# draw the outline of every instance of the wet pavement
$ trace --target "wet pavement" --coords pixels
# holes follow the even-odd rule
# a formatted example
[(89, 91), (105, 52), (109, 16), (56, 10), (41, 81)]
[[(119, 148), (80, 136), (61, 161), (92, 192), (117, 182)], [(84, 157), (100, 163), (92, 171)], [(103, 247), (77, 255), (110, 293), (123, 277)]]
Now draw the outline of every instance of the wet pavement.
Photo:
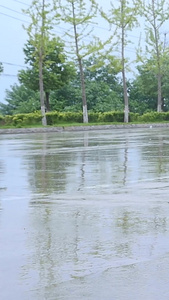
[(167, 128), (133, 128), (99, 131), (42, 133), (10, 135), (1, 134), (0, 139), (0, 299), (5, 300), (82, 300), (169, 300), (169, 294), (169, 136)]

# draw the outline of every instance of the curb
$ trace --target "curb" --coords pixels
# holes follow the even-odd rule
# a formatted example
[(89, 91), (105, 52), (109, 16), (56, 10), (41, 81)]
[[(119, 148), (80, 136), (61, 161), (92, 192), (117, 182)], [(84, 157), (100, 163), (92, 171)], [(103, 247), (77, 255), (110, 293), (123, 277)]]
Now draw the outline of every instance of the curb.
[(165, 128), (169, 127), (169, 123), (150, 123), (148, 124), (132, 124), (112, 125), (100, 125), (86, 126), (80, 125), (82, 126), (58, 127), (52, 127), (32, 128), (20, 128), (4, 129), (0, 129), (0, 135), (5, 134), (17, 134), (36, 133), (56, 132), (65, 132), (84, 131), (101, 130), (120, 129), (124, 129), (145, 128)]

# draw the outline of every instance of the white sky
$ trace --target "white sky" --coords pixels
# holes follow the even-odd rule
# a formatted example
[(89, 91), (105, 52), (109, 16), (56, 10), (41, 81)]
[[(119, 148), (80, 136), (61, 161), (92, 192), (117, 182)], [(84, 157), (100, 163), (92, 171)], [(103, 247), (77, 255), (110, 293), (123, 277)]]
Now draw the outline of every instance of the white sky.
[[(22, 14), (22, 9), (28, 8), (32, 1), (30, 0), (0, 0), (0, 35), (1, 39), (0, 56), (0, 60), (3, 64), (4, 70), (3, 74), (0, 77), (0, 102), (4, 102), (5, 92), (6, 89), (10, 89), (10, 86), (17, 82), (17, 73), (24, 65), (24, 60), (23, 47), (26, 42), (27, 38), (27, 32), (23, 29), (22, 24), (27, 25), (29, 22), (29, 17)], [(126, 50), (126, 56), (133, 57), (135, 52), (135, 48), (137, 47), (140, 34), (141, 28), (138, 28), (130, 35), (130, 39), (132, 39), (134, 44), (129, 45)], [(95, 25), (96, 33), (100, 38), (105, 39), (105, 37), (109, 35), (108, 26), (103, 20), (99, 19), (99, 23), (96, 27)], [(57, 28), (58, 35), (64, 33), (61, 27)], [(98, 0), (98, 1), (104, 8), (105, 4), (105, 0)], [(110, 1), (106, 0), (109, 4)]]

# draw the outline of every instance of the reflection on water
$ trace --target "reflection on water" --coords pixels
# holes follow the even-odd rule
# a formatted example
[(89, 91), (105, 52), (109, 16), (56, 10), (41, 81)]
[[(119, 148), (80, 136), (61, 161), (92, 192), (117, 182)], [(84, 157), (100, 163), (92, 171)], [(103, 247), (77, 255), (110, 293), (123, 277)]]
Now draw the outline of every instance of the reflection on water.
[(2, 300), (18, 299), (27, 300), (55, 299), (59, 300), (76, 299), (98, 300), (147, 299), (169, 299), (168, 279), (169, 251), (169, 208), (168, 197), (169, 177), (168, 173), (169, 161), (169, 146), (168, 129), (136, 130), (125, 130), (90, 132), (1, 136), (0, 145), (1, 156), (0, 161), (0, 238), (1, 242), (0, 263), (0, 290)]
[(99, 192), (114, 193), (118, 193), (121, 188), (127, 188), (142, 181), (153, 180), (158, 177), (163, 180), (166, 177), (168, 168), (168, 159), (169, 149), (166, 138), (158, 137), (154, 134), (154, 139), (150, 133), (146, 136), (142, 135), (138, 137), (136, 133), (131, 137), (127, 131), (124, 136), (112, 135), (108, 133), (101, 134), (84, 132), (76, 135), (64, 134), (58, 134), (57, 140), (55, 135), (42, 134), (39, 139), (27, 146), (27, 150), (24, 159), (24, 165), (27, 165), (30, 187), (36, 193), (74, 193), (95, 193)]

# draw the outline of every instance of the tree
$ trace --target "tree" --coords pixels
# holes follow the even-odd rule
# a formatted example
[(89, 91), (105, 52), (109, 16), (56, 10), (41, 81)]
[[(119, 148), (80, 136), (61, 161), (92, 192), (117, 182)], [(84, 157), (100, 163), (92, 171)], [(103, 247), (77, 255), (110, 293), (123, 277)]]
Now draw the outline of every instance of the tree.
[(82, 98), (83, 112), (83, 122), (88, 123), (87, 101), (86, 96), (85, 76), (84, 75), (83, 62), (84, 58), (88, 56), (95, 51), (100, 48), (100, 45), (97, 45), (93, 42), (85, 44), (85, 40), (86, 36), (90, 36), (92, 30), (88, 29), (89, 25), (93, 22), (93, 20), (96, 15), (97, 7), (92, 0), (89, 0), (90, 5), (89, 9), (85, 0), (66, 0), (64, 6), (60, 0), (61, 17), (64, 23), (70, 24), (71, 28), (65, 33), (69, 38), (73, 39), (73, 44), (71, 44), (72, 48), (72, 53), (76, 59), (78, 65), (80, 77), (81, 87)]
[(127, 60), (125, 54), (125, 49), (129, 42), (128, 37), (128, 32), (132, 31), (133, 28), (138, 24), (137, 19), (138, 12), (138, 8), (135, 2), (133, 2), (133, 6), (126, 0), (120, 0), (117, 2), (120, 4), (116, 7), (112, 2), (111, 4), (111, 8), (108, 14), (104, 13), (102, 9), (101, 11), (101, 15), (107, 20), (111, 27), (112, 28), (114, 28), (114, 32), (113, 37), (116, 37), (117, 40), (114, 43), (112, 40), (112, 48), (113, 46), (113, 42), (115, 47), (115, 45), (120, 45), (121, 69), (123, 86), (124, 102), (124, 122), (128, 123), (129, 113), (129, 103), (127, 90), (126, 75), (126, 71), (127, 67), (126, 66)]
[[(147, 60), (149, 60), (149, 56), (153, 57), (153, 65), (147, 64), (153, 71), (157, 78), (157, 89), (158, 93), (157, 102), (157, 111), (160, 112), (162, 111), (162, 76), (163, 78), (162, 69), (162, 65), (165, 58), (168, 54), (168, 49), (165, 48), (165, 44), (164, 39), (161, 38), (161, 31), (165, 23), (169, 18), (169, 6), (166, 0), (151, 0), (147, 3), (140, 0), (142, 11), (142, 15), (144, 16), (146, 23), (145, 27), (146, 31), (146, 54)], [(145, 58), (142, 58), (142, 61), (145, 61)]]
[[(48, 53), (44, 56), (43, 71), (43, 86), (45, 94), (45, 102), (46, 110), (49, 111), (50, 109), (49, 99), (51, 91), (57, 90), (66, 84), (71, 79), (75, 76), (75, 69), (72, 63), (66, 61), (66, 56), (64, 52), (64, 46), (60, 39), (54, 38), (51, 40), (46, 40), (46, 45), (48, 49)], [(34, 56), (35, 48), (29, 41), (24, 48), (25, 58), (25, 63), (29, 63), (30, 67), (25, 70), (21, 70), (19, 73), (19, 81), (29, 88), (35, 91), (39, 90), (38, 69), (35, 64), (35, 58)]]
[[(88, 100), (88, 111), (98, 111), (123, 110), (123, 92), (121, 82), (119, 82), (119, 78), (117, 76), (118, 70), (116, 67), (116, 61), (113, 63), (111, 60), (111, 64), (104, 64), (99, 59), (100, 65), (99, 67), (98, 58), (94, 54), (86, 60), (83, 60), (83, 67), (85, 79), (86, 87), (86, 96)], [(80, 86), (81, 86), (79, 73), (78, 72), (75, 79), (63, 88), (51, 94), (51, 100), (52, 106), (56, 103), (58, 109), (59, 106), (61, 110), (80, 111), (80, 99), (81, 95), (80, 90)], [(54, 100), (57, 99), (57, 102)]]
[[(86, 92), (88, 100), (88, 106), (89, 110), (97, 111), (101, 111), (122, 110), (122, 87), (117, 76), (119, 69), (119, 60), (112, 56), (107, 55), (105, 60), (100, 59), (100, 56), (93, 55), (88, 58), (89, 59), (84, 61), (84, 72), (86, 80)], [(104, 57), (101, 55), (102, 59)]]
[(23, 84), (19, 85), (15, 84), (16, 85), (11, 86), (11, 89), (6, 91), (5, 101), (7, 102), (6, 104), (2, 103), (0, 103), (0, 112), (4, 115), (11, 115), (19, 113), (28, 113), (40, 110), (39, 95), (39, 93), (35, 92), (32, 90), (24, 86)]
[[(140, 66), (137, 67), (138, 71), (138, 74), (135, 80), (131, 83), (129, 92), (131, 101), (132, 111), (136, 112), (143, 113), (147, 111), (153, 111), (157, 110), (158, 83), (155, 70), (156, 68), (154, 60), (154, 57), (152, 57)], [(168, 86), (169, 78), (168, 70), (169, 66), (169, 59), (167, 56), (166, 59), (162, 61), (161, 68), (161, 74), (163, 74), (161, 83), (162, 101), (162, 110), (165, 111), (169, 109), (169, 84)], [(134, 104), (135, 102), (135, 106), (134, 108)]]
[[(44, 126), (47, 125), (47, 121), (45, 113), (44, 89), (44, 81), (43, 66), (49, 62), (45, 61), (45, 57), (47, 57), (48, 51), (48, 46), (49, 36), (51, 35), (51, 31), (53, 24), (53, 17), (54, 7), (51, 6), (49, 2), (47, 3), (43, 0), (33, 0), (31, 5), (30, 8), (24, 11), (31, 19), (31, 24), (28, 26), (27, 31), (29, 38), (30, 43), (34, 48), (35, 49), (34, 53), (35, 61), (34, 63), (37, 69), (38, 66), (39, 80), (39, 84), (40, 98), (42, 118), (42, 123)], [(56, 19), (56, 15), (55, 13), (55, 17)]]
[(76, 76), (77, 77), (70, 82), (62, 87), (58, 90), (51, 93), (51, 106), (53, 110), (66, 111), (72, 111), (77, 112), (81, 111), (81, 85), (79, 81), (79, 78)]

